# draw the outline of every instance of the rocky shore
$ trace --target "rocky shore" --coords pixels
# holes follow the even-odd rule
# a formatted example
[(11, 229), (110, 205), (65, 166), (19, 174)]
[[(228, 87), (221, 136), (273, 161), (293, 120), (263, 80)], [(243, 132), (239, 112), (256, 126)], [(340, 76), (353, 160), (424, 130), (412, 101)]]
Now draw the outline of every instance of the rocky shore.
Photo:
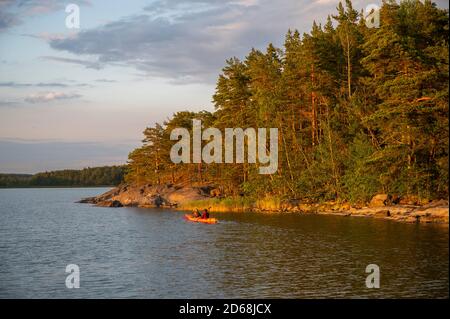
[(121, 207), (125, 206), (144, 207), (155, 207), (179, 209), (190, 209), (194, 206), (189, 204), (194, 202), (196, 207), (202, 208), (202, 203), (212, 211), (245, 211), (299, 213), (322, 214), (346, 216), (368, 217), (412, 223), (432, 223), (449, 224), (449, 203), (447, 199), (423, 203), (413, 198), (401, 198), (384, 194), (378, 194), (365, 206), (353, 206), (348, 203), (329, 202), (319, 203), (308, 203), (293, 199), (274, 203), (271, 199), (264, 199), (251, 203), (242, 204), (241, 200), (233, 204), (233, 200), (222, 198), (219, 190), (212, 185), (195, 186), (177, 185), (172, 184), (156, 185), (145, 184), (147, 185), (121, 185), (99, 196), (83, 199), (78, 202), (92, 204), (103, 207)]
[(125, 206), (150, 208), (154, 207), (169, 208), (177, 208), (182, 203), (190, 201), (204, 200), (210, 197), (211, 190), (211, 186), (195, 187), (191, 187), (171, 184), (157, 185), (146, 184), (141, 186), (131, 185), (121, 185), (105, 193), (95, 197), (86, 198), (79, 201), (81, 203), (88, 203), (103, 207), (121, 207)]

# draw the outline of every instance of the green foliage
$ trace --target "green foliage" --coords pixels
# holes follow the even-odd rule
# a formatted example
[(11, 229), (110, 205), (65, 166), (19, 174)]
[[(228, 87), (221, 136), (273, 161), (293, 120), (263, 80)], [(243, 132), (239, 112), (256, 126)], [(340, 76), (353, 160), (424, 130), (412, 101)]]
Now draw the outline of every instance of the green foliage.
[(211, 211), (216, 211), (214, 212), (223, 211), (244, 211), (251, 208), (255, 205), (255, 201), (249, 198), (243, 197), (228, 197), (222, 199), (218, 198), (214, 198), (202, 200), (191, 201), (183, 204), (181, 208), (188, 210), (207, 208)]
[[(380, 28), (366, 28), (362, 15), (354, 9), (350, 0), (337, 6), (337, 14), (329, 16), (324, 26), (314, 23), (311, 32), (301, 35), (297, 30), (287, 31), (283, 50), (270, 44), (265, 51), (252, 49), (243, 61), (236, 58), (229, 59), (219, 76), (214, 96), (215, 112), (179, 112), (164, 123), (145, 130), (144, 145), (130, 153), (127, 181), (142, 183), (213, 183), (220, 186), (223, 194), (235, 198), (239, 195), (255, 199), (266, 198), (295, 198), (319, 201), (324, 200), (348, 200), (354, 202), (365, 202), (378, 192), (383, 192), (431, 198), (448, 196), (448, 86), (449, 82), (448, 21), (448, 10), (439, 9), (429, 1), (407, 0), (398, 4), (394, 1), (383, 1)], [(201, 119), (204, 126), (222, 129), (229, 127), (276, 127), (279, 131), (279, 168), (276, 174), (268, 176), (258, 174), (257, 164), (172, 164), (168, 155), (174, 142), (169, 139), (170, 131), (177, 126), (190, 129), (194, 118)]]
[(358, 134), (349, 148), (349, 157), (346, 162), (347, 166), (343, 178), (343, 183), (345, 190), (344, 195), (351, 203), (364, 202), (370, 200), (371, 196), (379, 190), (380, 190), (380, 181), (378, 180), (376, 167), (370, 163), (370, 159), (374, 152), (374, 148), (365, 134)]

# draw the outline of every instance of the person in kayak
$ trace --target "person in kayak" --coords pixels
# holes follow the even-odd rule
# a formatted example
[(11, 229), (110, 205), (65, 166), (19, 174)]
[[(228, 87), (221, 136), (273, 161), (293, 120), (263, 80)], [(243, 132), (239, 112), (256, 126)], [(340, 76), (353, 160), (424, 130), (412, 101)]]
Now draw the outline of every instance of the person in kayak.
[(197, 209), (193, 212), (192, 216), (195, 218), (197, 218), (201, 217), (201, 215), (198, 209)]
[(209, 213), (207, 209), (205, 208), (202, 214), (201, 218), (204, 219), (208, 219), (209, 217)]

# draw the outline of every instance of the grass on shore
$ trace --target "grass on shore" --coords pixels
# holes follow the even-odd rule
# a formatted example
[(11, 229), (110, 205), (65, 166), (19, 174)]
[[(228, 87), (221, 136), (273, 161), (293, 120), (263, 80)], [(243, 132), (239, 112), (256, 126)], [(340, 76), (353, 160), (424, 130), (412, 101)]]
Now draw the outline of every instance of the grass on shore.
[(274, 198), (267, 198), (255, 200), (251, 198), (245, 197), (229, 197), (225, 198), (213, 198), (209, 199), (192, 201), (184, 203), (178, 208), (185, 210), (203, 209), (206, 208), (213, 212), (242, 212), (251, 210), (256, 209), (260, 210), (275, 211), (281, 209), (281, 200)]

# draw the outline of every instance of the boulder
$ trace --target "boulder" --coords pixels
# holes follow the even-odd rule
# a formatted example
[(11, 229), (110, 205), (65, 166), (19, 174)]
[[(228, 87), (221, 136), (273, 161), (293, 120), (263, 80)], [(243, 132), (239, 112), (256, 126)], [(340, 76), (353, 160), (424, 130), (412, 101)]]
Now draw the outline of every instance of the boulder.
[(411, 215), (412, 216), (418, 219), (423, 222), (447, 223), (449, 223), (449, 207), (447, 206), (442, 206), (438, 207), (434, 206), (436, 207), (421, 208), (414, 210)]
[(399, 195), (396, 194), (392, 195), (392, 196), (390, 200), (390, 204), (393, 205), (398, 205), (400, 203), (401, 199), (401, 197)]
[(380, 211), (376, 211), (374, 215), (375, 218), (383, 218), (390, 217), (391, 215), (390, 211), (388, 210), (378, 210)]
[(388, 203), (390, 198), (389, 195), (385, 194), (376, 194), (371, 200), (369, 204), (369, 207), (377, 207), (386, 206)]
[(156, 207), (159, 207), (163, 205), (164, 203), (164, 199), (159, 195), (157, 195), (154, 200), (154, 203)]
[(209, 185), (205, 185), (207, 186), (202, 186), (198, 187), (198, 193), (204, 195), (209, 196), (211, 191), (213, 190), (213, 187)]
[(88, 197), (90, 198), (85, 198), (78, 201), (75, 203), (80, 203), (95, 204), (96, 200), (96, 198), (94, 197)]
[(120, 201), (114, 200), (111, 202), (111, 206), (109, 207), (117, 207), (115, 208), (119, 207), (123, 207), (122, 203)]
[(104, 207), (112, 207), (114, 208), (123, 207), (122, 203), (120, 201), (116, 200), (109, 201), (108, 199), (108, 201), (104, 201), (97, 203), (97, 206)]
[(447, 200), (435, 200), (433, 201), (432, 201), (423, 206), (422, 205), (422, 209), (425, 209), (437, 207), (448, 207), (449, 205), (449, 201)]
[(420, 201), (419, 200), (416, 196), (404, 196), (400, 199), (399, 204), (404, 205), (414, 205), (414, 206), (418, 205)]
[(221, 193), (219, 189), (215, 188), (211, 190), (210, 191), (210, 196), (213, 197), (220, 197), (221, 195)]

